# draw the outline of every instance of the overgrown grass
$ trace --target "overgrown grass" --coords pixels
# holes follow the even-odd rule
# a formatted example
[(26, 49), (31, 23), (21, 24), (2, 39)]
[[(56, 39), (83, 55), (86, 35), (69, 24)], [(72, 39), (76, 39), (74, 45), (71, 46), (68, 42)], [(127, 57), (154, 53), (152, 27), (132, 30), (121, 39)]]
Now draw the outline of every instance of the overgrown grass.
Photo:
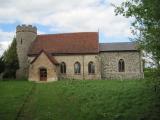
[[(118, 81), (111, 80), (113, 81), (94, 80), (96, 81), (61, 81), (50, 83), (37, 83), (34, 92), (30, 96), (29, 100), (25, 104), (24, 108), (19, 119), (24, 120), (152, 120), (152, 119), (156, 120), (160, 120), (159, 111), (160, 106), (158, 95), (146, 84), (145, 80)], [(3, 97), (0, 100), (0, 105), (2, 106), (0, 109), (0, 117), (3, 117), (3, 120), (9, 119), (10, 120), (15, 117), (18, 110), (20, 106), (23, 102), (26, 95), (31, 88), (33, 83), (22, 82), (16, 81), (18, 82), (0, 82), (0, 89), (1, 87), (0, 95)], [(13, 104), (15, 107), (10, 108)]]

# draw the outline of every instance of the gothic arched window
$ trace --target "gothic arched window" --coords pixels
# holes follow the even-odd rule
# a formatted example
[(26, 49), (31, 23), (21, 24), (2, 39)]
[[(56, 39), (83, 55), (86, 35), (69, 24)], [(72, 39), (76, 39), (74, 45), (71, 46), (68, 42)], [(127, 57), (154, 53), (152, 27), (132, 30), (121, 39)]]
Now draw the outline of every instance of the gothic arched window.
[(66, 73), (66, 65), (63, 61), (60, 65), (60, 71), (63, 75), (64, 74)]
[(81, 66), (79, 62), (76, 62), (74, 65), (74, 70), (75, 74), (80, 74), (81, 72)]
[(90, 74), (94, 74), (95, 72), (95, 66), (93, 62), (92, 61), (88, 63), (88, 73)]
[(125, 64), (123, 59), (120, 59), (118, 64), (119, 72), (124, 72), (125, 70)]

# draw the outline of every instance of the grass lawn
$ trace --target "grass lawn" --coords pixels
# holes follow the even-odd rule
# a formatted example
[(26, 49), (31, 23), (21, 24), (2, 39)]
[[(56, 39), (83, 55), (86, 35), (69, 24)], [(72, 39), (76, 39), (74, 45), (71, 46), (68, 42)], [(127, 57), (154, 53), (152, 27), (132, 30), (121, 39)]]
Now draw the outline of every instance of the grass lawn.
[(31, 83), (23, 81), (24, 82), (20, 81), (0, 81), (0, 120), (14, 120), (19, 110), (24, 102), (25, 99), (27, 95), (33, 84), (34, 83)]
[[(158, 96), (151, 87), (147, 84), (145, 80), (118, 81), (117, 80), (113, 81), (96, 80), (94, 81), (61, 81), (50, 83), (35, 83), (23, 81), (10, 81), (0, 82), (0, 120), (14, 120), (21, 109), (21, 111), (18, 120), (160, 120), (160, 100)], [(35, 88), (32, 90), (33, 86)]]

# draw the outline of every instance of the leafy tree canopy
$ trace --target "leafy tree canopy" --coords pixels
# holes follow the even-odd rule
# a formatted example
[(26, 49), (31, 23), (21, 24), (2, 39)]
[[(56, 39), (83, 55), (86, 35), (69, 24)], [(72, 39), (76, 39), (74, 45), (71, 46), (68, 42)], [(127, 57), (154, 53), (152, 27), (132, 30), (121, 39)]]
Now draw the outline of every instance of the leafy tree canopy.
[(120, 14), (128, 18), (129, 17), (130, 17), (134, 18), (134, 22), (132, 23), (132, 27), (133, 25), (132, 33), (137, 37), (133, 39), (139, 44), (140, 48), (146, 51), (147, 52), (152, 54), (158, 68), (160, 69), (160, 0), (128, 0), (124, 2), (119, 6), (115, 6), (115, 11), (116, 15)]

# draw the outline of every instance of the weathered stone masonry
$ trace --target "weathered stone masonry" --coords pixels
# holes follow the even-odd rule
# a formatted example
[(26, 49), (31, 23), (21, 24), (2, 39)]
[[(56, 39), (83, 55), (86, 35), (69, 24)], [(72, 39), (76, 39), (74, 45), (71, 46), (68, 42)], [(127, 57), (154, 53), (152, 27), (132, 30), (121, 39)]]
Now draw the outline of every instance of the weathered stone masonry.
[[(99, 60), (99, 56), (97, 55), (68, 55), (66, 56), (55, 56), (55, 59), (61, 63), (61, 62), (65, 62), (66, 64), (67, 69), (66, 74), (63, 75), (63, 74), (58, 75), (61, 77), (59, 78), (67, 78), (82, 79), (101, 79), (100, 64)], [(78, 75), (77, 76), (74, 72), (74, 66), (75, 62), (77, 62), (78, 61), (81, 65), (81, 73)], [(91, 60), (95, 65), (95, 73), (93, 74), (89, 74), (88, 71), (88, 64)]]
[(30, 48), (32, 42), (36, 39), (37, 35), (37, 28), (30, 25), (26, 26), (27, 25), (23, 25), (21, 26), (17, 26), (16, 31), (17, 48), (17, 52), (19, 61), (19, 65), (20, 69), (17, 72), (17, 77), (28, 77), (28, 71), (29, 67), (28, 56), (27, 56), (29, 48)]
[[(143, 69), (142, 64), (141, 53), (138, 51), (129, 51), (127, 52), (102, 52), (100, 53), (102, 66), (102, 79), (134, 79), (143, 78)], [(118, 69), (118, 63), (120, 59), (123, 59), (125, 63), (125, 71), (123, 72), (119, 72)]]
[[(101, 46), (98, 42), (98, 33), (94, 32), (78, 33), (73, 33), (46, 35), (37, 35), (37, 28), (30, 25), (23, 25), (21, 26), (17, 26), (16, 31), (17, 48), (17, 52), (18, 56), (20, 69), (17, 72), (17, 77), (26, 77), (32, 81), (40, 81), (40, 73), (39, 68), (46, 68), (47, 72), (47, 81), (55, 81), (59, 79), (65, 79), (63, 78), (72, 79), (136, 79), (143, 78), (143, 70), (141, 52), (136, 49), (133, 44), (123, 43), (118, 43), (110, 45), (106, 43)], [(95, 66), (95, 74), (88, 74), (88, 66), (89, 62), (93, 62)], [(81, 66), (81, 70), (80, 74), (74, 74), (74, 66), (75, 62), (79, 62)], [(124, 72), (119, 72), (118, 67), (118, 63), (120, 59), (124, 60), (125, 68)], [(62, 74), (60, 71), (60, 65), (63, 61), (66, 65), (66, 73)], [(48, 55), (56, 60), (58, 64), (53, 63), (49, 60)], [(44, 50), (46, 54), (42, 53), (39, 53), (40, 50)], [(34, 63), (30, 64), (36, 57), (38, 56)], [(29, 55), (29, 49), (32, 54), (33, 55)], [(124, 46), (125, 48), (121, 47)]]
[(29, 80), (32, 81), (39, 81), (39, 69), (42, 68), (47, 68), (47, 74), (48, 72), (47, 77), (48, 78), (47, 81), (57, 81), (58, 79), (58, 74), (56, 73), (58, 73), (57, 69), (58, 71), (57, 67), (59, 67), (55, 65), (51, 63), (51, 62), (43, 52), (34, 63), (30, 65), (29, 70)]

